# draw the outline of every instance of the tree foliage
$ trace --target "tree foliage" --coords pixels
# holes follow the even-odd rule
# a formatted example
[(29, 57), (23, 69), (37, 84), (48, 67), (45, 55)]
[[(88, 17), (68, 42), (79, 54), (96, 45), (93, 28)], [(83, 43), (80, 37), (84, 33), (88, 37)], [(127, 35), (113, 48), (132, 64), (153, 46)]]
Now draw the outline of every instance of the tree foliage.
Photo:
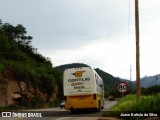
[(48, 94), (48, 99), (52, 96), (54, 89), (55, 86), (59, 86), (60, 91), (62, 91), (62, 73), (57, 70), (53, 69), (51, 61), (36, 51), (37, 49), (32, 47), (31, 42), (33, 38), (31, 37), (33, 36), (28, 36), (27, 33), (26, 28), (19, 24), (15, 26), (12, 25), (8, 23), (3, 23), (0, 19), (0, 66), (2, 66), (0, 69), (0, 74), (4, 72), (2, 71), (9, 70), (14, 74), (14, 76), (17, 80), (21, 80), (26, 82), (28, 85), (32, 85), (34, 88), (39, 89), (43, 92)]
[(151, 95), (160, 93), (160, 85), (155, 85), (157, 86), (153, 86), (146, 88), (142, 87), (144, 88), (141, 88), (141, 91), (142, 95)]

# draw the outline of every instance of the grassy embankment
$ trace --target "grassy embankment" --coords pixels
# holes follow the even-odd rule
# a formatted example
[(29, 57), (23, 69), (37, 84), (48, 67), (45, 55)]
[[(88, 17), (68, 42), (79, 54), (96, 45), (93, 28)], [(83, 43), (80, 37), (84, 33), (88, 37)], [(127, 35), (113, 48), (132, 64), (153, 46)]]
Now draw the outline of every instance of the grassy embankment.
[(111, 114), (115, 116), (120, 117), (121, 112), (122, 113), (125, 113), (130, 114), (130, 116), (128, 117), (123, 117), (125, 120), (125, 118), (128, 119), (140, 119), (138, 118), (142, 119), (144, 117), (136, 117), (131, 116), (131, 112), (132, 113), (158, 113), (160, 109), (160, 94), (157, 94), (155, 95), (141, 96), (141, 97), (138, 103), (136, 101), (136, 95), (128, 95), (124, 97), (119, 100), (118, 104), (111, 109)]

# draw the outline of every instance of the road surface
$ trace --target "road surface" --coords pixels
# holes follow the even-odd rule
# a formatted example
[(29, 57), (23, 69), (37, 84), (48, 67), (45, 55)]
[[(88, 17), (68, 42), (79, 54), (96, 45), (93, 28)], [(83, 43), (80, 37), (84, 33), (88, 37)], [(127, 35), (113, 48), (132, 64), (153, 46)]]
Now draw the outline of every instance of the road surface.
[[(109, 109), (113, 106), (117, 104), (117, 102), (115, 101), (106, 101), (105, 103), (104, 110), (103, 108), (100, 112), (90, 111), (92, 112), (88, 111), (83, 111), (79, 113), (73, 114), (71, 114), (71, 112), (64, 109), (60, 109), (60, 107), (54, 108), (41, 109), (31, 110), (30, 110), (26, 112), (34, 113), (34, 112), (41, 116), (41, 112), (42, 113), (42, 117), (36, 117), (38, 118), (34, 117), (35, 118), (31, 117), (30, 118), (26, 117), (17, 117), (5, 118), (0, 117), (0, 120), (99, 120), (97, 119), (102, 118), (102, 116), (105, 112), (109, 111)], [(25, 116), (26, 111), (23, 111), (24, 115)], [(20, 114), (20, 111), (19, 112)]]

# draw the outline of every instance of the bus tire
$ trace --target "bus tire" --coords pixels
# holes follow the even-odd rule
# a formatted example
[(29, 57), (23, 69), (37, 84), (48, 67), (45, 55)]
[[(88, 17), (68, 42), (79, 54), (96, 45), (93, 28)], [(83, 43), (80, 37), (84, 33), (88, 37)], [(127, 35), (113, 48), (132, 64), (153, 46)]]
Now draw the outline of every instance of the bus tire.
[(104, 106), (102, 106), (101, 109), (104, 109)]
[(75, 111), (72, 107), (71, 109), (71, 113), (74, 114), (75, 114)]

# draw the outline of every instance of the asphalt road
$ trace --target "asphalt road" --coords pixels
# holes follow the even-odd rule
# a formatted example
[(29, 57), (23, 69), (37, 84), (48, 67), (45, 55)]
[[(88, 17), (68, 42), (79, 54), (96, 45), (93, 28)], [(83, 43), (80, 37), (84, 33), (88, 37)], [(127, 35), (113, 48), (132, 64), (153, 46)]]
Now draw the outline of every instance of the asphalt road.
[[(72, 114), (71, 112), (64, 109), (59, 108), (61, 107), (53, 108), (40, 109), (32, 110), (28, 110), (27, 112), (27, 116), (29, 111), (29, 113), (37, 113), (38, 116), (43, 116), (41, 117), (33, 117), (35, 118), (31, 117), (30, 118), (26, 117), (19, 117), (4, 118), (0, 117), (0, 120), (41, 120), (39, 119), (44, 120), (97, 120), (97, 119), (102, 117), (102, 116), (105, 112), (109, 111), (110, 108), (116, 104), (118, 103), (115, 101), (106, 101), (105, 103), (104, 110), (103, 108), (100, 112), (90, 111), (81, 111), (80, 113)], [(19, 113), (23, 113), (24, 116), (26, 115), (26, 111), (21, 112), (20, 110)]]

